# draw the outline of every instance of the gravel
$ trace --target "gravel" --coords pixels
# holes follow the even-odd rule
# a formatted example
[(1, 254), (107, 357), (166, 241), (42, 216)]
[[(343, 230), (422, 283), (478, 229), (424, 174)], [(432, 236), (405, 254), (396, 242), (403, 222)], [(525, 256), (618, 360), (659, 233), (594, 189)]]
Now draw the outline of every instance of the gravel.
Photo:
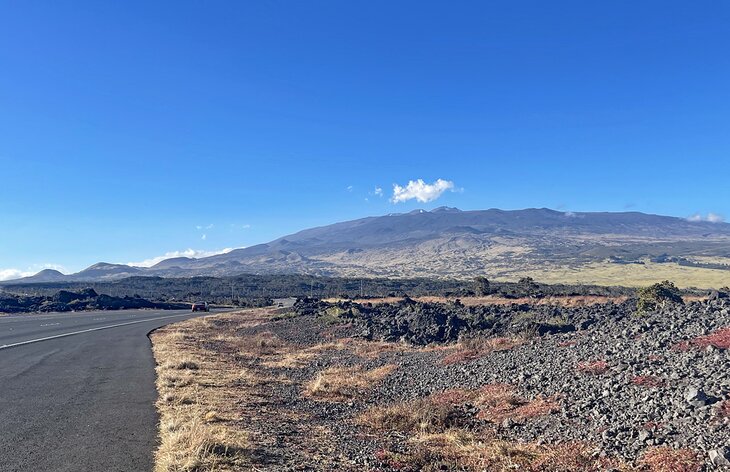
[[(478, 388), (488, 383), (502, 382), (514, 385), (526, 398), (556, 395), (561, 399), (561, 411), (526, 422), (506, 421), (495, 427), (501, 438), (546, 443), (585, 441), (597, 444), (603, 453), (635, 461), (648, 447), (663, 445), (696, 450), (705, 460), (705, 470), (730, 470), (730, 419), (719, 414), (718, 406), (730, 397), (730, 350), (710, 346), (703, 348), (685, 344), (690, 340), (730, 326), (730, 300), (718, 299), (710, 301), (668, 306), (655, 312), (636, 315), (634, 302), (573, 308), (523, 305), (466, 307), (459, 304), (430, 304), (411, 302), (371, 307), (348, 303), (330, 304), (312, 301), (299, 302), (295, 308), (298, 314), (255, 328), (272, 332), (286, 342), (304, 347), (338, 338), (351, 337), (409, 343), (417, 347), (452, 343), (463, 337), (519, 335), (529, 337), (526, 343), (506, 351), (494, 352), (467, 363), (443, 365), (443, 350), (415, 349), (387, 352), (375, 359), (362, 359), (348, 351), (327, 351), (303, 369), (280, 369), (281, 373), (302, 384), (328, 366), (362, 364), (370, 368), (392, 363), (399, 367), (361, 400), (341, 403), (314, 401), (302, 397), (295, 384), (276, 394), (285, 399), (280, 407), (304, 411), (332, 429), (339, 444), (335, 446), (344, 463), (355, 468), (377, 467), (373, 453), (387, 443), (389, 448), (405, 447), (402, 440), (389, 434), (376, 438), (362, 434), (351, 419), (369, 406), (406, 401), (454, 388)], [(586, 373), (577, 368), (580, 362), (606, 361), (605, 373)]]

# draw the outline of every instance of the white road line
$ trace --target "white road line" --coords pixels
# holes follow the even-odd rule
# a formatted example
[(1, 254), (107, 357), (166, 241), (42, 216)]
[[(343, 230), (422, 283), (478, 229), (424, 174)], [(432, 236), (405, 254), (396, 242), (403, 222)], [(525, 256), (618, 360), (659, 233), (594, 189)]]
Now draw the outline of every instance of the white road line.
[(0, 350), (24, 345), (70, 336), (80, 334), (101, 330), (124, 326), (129, 325), (151, 321), (186, 316), (190, 316), (189, 312), (184, 314), (176, 315), (139, 320), (123, 323), (98, 327), (67, 333), (24, 341), (0, 346)]

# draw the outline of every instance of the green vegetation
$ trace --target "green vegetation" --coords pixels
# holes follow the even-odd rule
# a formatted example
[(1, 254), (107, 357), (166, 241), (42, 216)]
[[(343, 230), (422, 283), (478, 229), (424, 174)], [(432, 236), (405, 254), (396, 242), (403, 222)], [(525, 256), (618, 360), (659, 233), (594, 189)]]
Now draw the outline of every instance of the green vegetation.
[(490, 294), (490, 282), (486, 277), (482, 276), (477, 276), (474, 280), (474, 291), (476, 296), (485, 296)]
[(642, 313), (655, 310), (663, 307), (669, 304), (684, 304), (680, 291), (673, 282), (666, 280), (647, 287), (641, 288), (637, 291), (638, 298), (637, 307), (637, 312)]

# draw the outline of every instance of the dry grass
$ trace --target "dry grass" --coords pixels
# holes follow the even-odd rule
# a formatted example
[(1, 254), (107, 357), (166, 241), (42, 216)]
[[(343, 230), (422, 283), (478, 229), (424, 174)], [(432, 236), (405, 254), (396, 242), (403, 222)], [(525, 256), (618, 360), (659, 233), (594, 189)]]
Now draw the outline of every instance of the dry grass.
[(187, 418), (183, 416), (179, 419), (167, 418), (160, 423), (161, 444), (156, 455), (155, 471), (178, 472), (209, 470), (234, 470), (239, 462), (239, 456), (244, 454), (243, 448), (247, 443), (247, 437), (245, 432), (239, 432), (237, 437), (232, 436), (230, 430), (213, 426), (203, 418), (192, 416)]
[(646, 451), (639, 461), (639, 466), (643, 466), (650, 472), (699, 472), (703, 467), (703, 462), (695, 451), (688, 449), (676, 449), (664, 446), (651, 448)]
[(468, 404), (478, 409), (477, 418), (487, 422), (498, 423), (508, 419), (517, 422), (523, 422), (529, 419), (550, 414), (560, 409), (558, 397), (540, 397), (530, 400), (525, 399), (518, 395), (512, 386), (505, 384), (489, 384), (479, 389), (453, 389), (408, 402), (385, 406), (374, 407), (361, 414), (356, 420), (359, 424), (374, 430), (385, 431), (397, 431), (409, 433), (442, 433), (448, 429), (464, 427), (472, 419), (464, 413), (464, 406)]
[[(230, 366), (225, 357), (254, 346), (259, 350), (265, 350), (268, 344), (253, 340), (245, 340), (240, 337), (222, 337), (215, 335), (220, 331), (208, 317), (194, 319), (162, 328), (152, 334), (153, 350), (157, 363), (157, 387), (159, 394), (157, 406), (161, 419), (159, 427), (160, 445), (155, 456), (155, 472), (221, 471), (240, 470), (248, 461), (248, 432), (239, 426), (241, 412), (237, 409), (235, 399), (241, 396), (240, 385), (257, 385), (265, 380), (254, 374), (250, 369)], [(210, 339), (215, 349), (202, 348), (198, 339)], [(215, 317), (217, 321), (225, 321), (237, 316), (229, 314)], [(260, 321), (256, 316), (249, 315), (248, 323)]]
[(522, 337), (497, 337), (495, 338), (471, 338), (460, 341), (455, 347), (456, 351), (442, 358), (443, 365), (450, 365), (468, 362), (484, 357), (494, 352), (505, 351), (521, 345), (528, 341)]
[[(666, 280), (674, 280), (679, 288), (699, 287), (704, 288), (717, 288), (727, 285), (727, 270), (682, 266), (676, 263), (655, 263), (646, 261), (642, 264), (616, 264), (604, 262), (596, 262), (574, 267), (551, 267), (547, 266), (531, 268), (530, 270), (517, 270), (511, 273), (511, 279), (528, 276), (543, 283), (553, 284), (558, 283), (612, 286), (642, 287)], [(496, 277), (495, 280), (507, 280), (507, 277)]]
[(273, 333), (266, 331), (252, 336), (219, 336), (217, 340), (226, 342), (230, 342), (234, 344), (238, 351), (238, 356), (253, 358), (259, 358), (279, 354), (287, 344), (281, 340)]
[(363, 396), (375, 383), (380, 381), (396, 369), (396, 365), (387, 365), (366, 371), (362, 366), (344, 367), (330, 367), (321, 372), (305, 386), (304, 395), (313, 399), (331, 401), (346, 401)]
[(409, 453), (395, 453), (381, 450), (376, 457), (392, 468), (403, 470), (433, 471), (442, 470), (480, 472), (503, 472), (511, 470), (522, 470), (530, 472), (594, 472), (610, 470), (629, 471), (629, 467), (618, 460), (600, 457), (598, 448), (589, 444), (577, 442), (554, 445), (540, 445), (533, 443), (516, 443), (496, 439), (490, 434), (478, 434), (461, 429), (450, 429), (441, 433), (429, 434), (418, 434), (410, 439), (411, 449)]

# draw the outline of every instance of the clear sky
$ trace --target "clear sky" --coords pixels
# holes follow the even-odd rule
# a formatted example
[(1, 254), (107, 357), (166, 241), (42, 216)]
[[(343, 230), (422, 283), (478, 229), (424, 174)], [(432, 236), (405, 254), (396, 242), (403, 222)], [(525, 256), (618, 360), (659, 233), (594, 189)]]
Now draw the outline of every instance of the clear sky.
[(546, 207), (576, 211), (641, 211), (682, 216), (730, 215), (730, 2), (724, 1), (395, 1), (63, 1), (0, 1), (0, 279), (54, 265), (75, 272), (95, 262), (138, 262), (190, 248), (193, 255), (259, 243), (308, 227), (365, 216), (447, 205), (464, 209)]

